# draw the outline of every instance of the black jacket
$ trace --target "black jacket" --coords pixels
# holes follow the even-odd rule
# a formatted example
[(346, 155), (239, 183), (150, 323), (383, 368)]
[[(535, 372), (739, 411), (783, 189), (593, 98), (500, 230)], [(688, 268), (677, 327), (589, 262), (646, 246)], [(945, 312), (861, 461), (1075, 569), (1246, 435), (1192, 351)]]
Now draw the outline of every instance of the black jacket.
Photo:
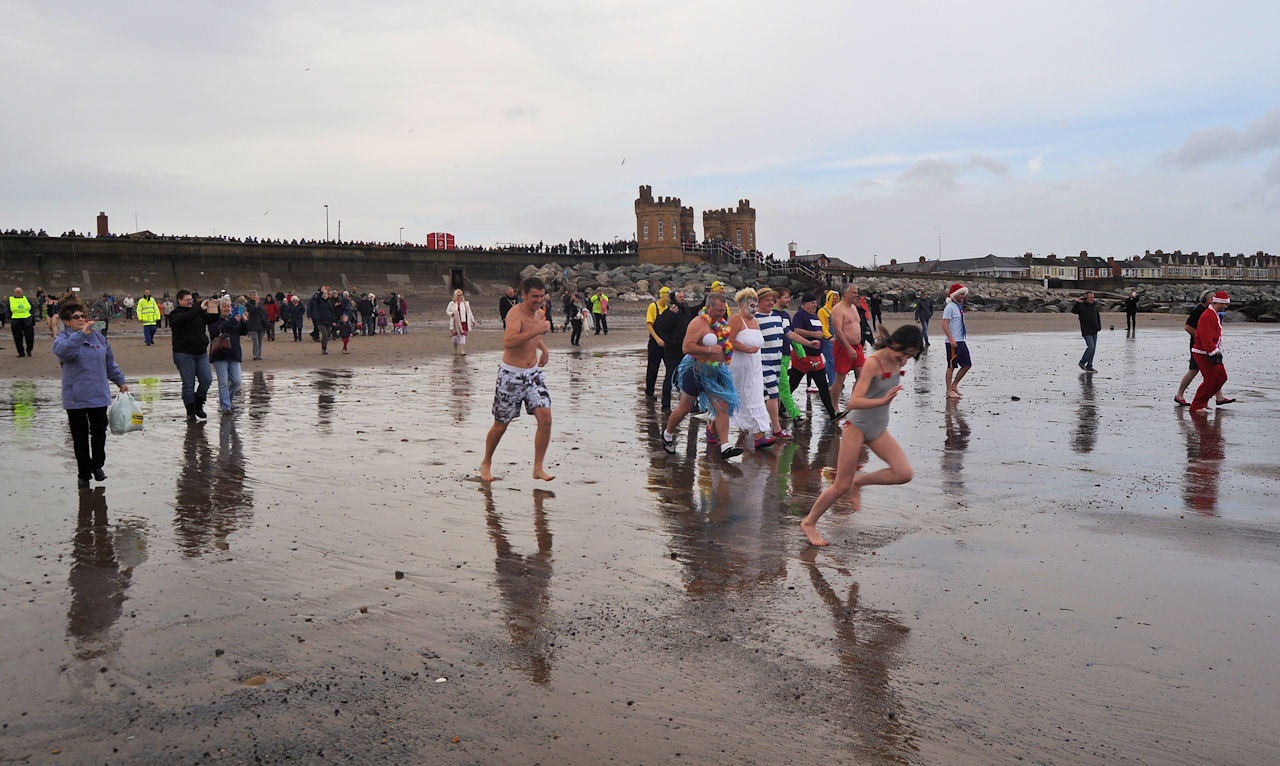
[(317, 298), (314, 304), (311, 308), (311, 317), (315, 322), (317, 326), (328, 327), (334, 325), (337, 319), (334, 315), (334, 308), (331, 299)]
[(684, 356), (682, 345), (689, 324), (697, 312), (685, 304), (677, 303), (672, 303), (669, 308), (658, 315), (654, 322), (654, 330), (664, 342), (663, 353), (664, 357), (672, 359), (678, 359)]
[(1082, 337), (1099, 334), (1101, 328), (1100, 311), (1096, 302), (1092, 304), (1078, 300), (1072, 307), (1072, 312), (1078, 315)]
[(247, 321), (246, 319), (247, 331), (266, 331), (272, 323), (268, 320), (265, 308), (263, 304), (250, 300), (246, 305)]
[(205, 327), (219, 320), (219, 315), (209, 313), (197, 303), (188, 308), (177, 305), (169, 315), (172, 347), (173, 352), (196, 355), (206, 354), (208, 346), (208, 338)]
[(249, 320), (241, 321), (233, 316), (225, 319), (218, 318), (209, 328), (211, 338), (223, 334), (228, 336), (231, 348), (230, 352), (219, 355), (210, 352), (210, 361), (230, 361), (243, 362), (240, 337), (248, 333), (249, 329), (247, 325)]

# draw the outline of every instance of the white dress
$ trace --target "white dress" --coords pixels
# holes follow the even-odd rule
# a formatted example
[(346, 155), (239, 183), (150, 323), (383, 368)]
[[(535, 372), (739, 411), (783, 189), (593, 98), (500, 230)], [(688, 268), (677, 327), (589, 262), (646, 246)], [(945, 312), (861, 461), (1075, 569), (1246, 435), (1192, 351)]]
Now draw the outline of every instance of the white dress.
[[(758, 433), (771, 434), (771, 424), (765, 400), (763, 369), (760, 353), (735, 353), (730, 360), (729, 367), (740, 404), (730, 419), (730, 427), (743, 429), (753, 434)], [(764, 338), (760, 330), (747, 328), (738, 333), (737, 342), (750, 346), (762, 346)]]

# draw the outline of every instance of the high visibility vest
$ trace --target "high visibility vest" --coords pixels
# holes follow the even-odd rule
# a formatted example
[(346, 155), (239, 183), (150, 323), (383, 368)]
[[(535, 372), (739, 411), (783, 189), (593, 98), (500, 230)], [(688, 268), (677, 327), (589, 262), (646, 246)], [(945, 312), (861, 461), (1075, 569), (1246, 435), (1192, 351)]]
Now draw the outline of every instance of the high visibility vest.
[(27, 297), (9, 296), (10, 319), (22, 319), (31, 318), (31, 305)]
[(147, 298), (145, 297), (138, 300), (137, 305), (137, 315), (140, 322), (145, 325), (150, 324), (157, 324), (161, 318), (160, 310), (154, 298)]

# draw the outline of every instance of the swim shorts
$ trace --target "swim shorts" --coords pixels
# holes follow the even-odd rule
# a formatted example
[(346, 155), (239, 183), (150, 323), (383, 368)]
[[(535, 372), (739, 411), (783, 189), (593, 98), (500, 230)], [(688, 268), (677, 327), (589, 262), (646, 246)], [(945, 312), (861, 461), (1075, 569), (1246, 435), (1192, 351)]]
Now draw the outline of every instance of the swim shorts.
[(850, 357), (843, 343), (835, 342), (833, 350), (833, 361), (836, 374), (847, 374), (856, 369), (860, 370), (864, 366), (865, 360), (865, 355), (860, 345), (853, 346), (854, 352), (854, 358)]
[(680, 390), (691, 397), (696, 398), (702, 393), (704, 389), (699, 378), (692, 367), (689, 367), (680, 378), (679, 383)]
[(526, 368), (519, 368), (500, 362), (495, 391), (492, 413), (496, 421), (504, 424), (509, 423), (520, 414), (520, 405), (523, 401), (527, 414), (534, 414), (535, 409), (552, 405), (545, 383), (544, 369), (538, 367)]
[(972, 363), (969, 350), (966, 342), (960, 341), (954, 345), (950, 343), (945, 343), (945, 347), (948, 363), (948, 368), (952, 369), (972, 367)]

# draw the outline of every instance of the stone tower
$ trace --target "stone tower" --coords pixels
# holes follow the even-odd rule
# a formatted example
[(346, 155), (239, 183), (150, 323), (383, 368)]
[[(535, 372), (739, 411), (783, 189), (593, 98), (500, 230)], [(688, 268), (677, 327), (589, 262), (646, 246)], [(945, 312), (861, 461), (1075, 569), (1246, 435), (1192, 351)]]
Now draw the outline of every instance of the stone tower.
[(705, 240), (723, 239), (730, 244), (748, 251), (757, 250), (756, 235), (756, 213), (747, 199), (740, 199), (736, 209), (727, 208), (703, 212), (703, 227)]
[(640, 263), (674, 263), (686, 260), (680, 244), (685, 241), (697, 241), (694, 229), (694, 212), (692, 207), (683, 207), (678, 197), (660, 197), (654, 199), (650, 185), (641, 185), (639, 189), (639, 196), (635, 202), (637, 247)]

